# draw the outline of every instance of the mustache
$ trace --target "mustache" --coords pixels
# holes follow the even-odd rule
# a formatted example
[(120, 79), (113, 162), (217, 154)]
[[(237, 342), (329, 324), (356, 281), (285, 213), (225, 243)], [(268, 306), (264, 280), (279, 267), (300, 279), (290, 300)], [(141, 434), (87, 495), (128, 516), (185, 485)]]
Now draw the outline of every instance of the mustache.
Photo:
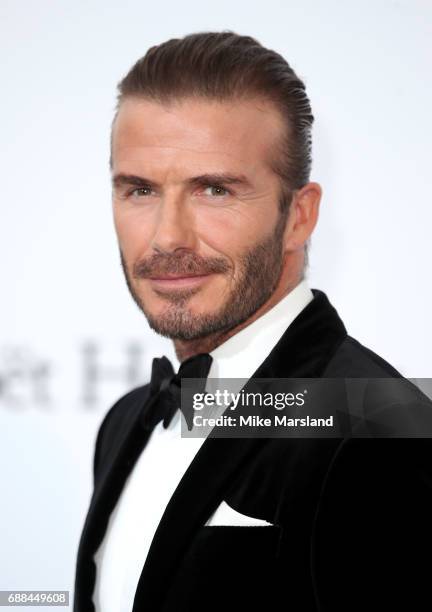
[(214, 273), (227, 273), (231, 267), (226, 260), (222, 258), (204, 258), (194, 253), (186, 252), (181, 254), (169, 253), (156, 253), (149, 257), (134, 264), (132, 270), (132, 274), (135, 279), (155, 277), (166, 274), (179, 275), (183, 274), (188, 275), (202, 275)]

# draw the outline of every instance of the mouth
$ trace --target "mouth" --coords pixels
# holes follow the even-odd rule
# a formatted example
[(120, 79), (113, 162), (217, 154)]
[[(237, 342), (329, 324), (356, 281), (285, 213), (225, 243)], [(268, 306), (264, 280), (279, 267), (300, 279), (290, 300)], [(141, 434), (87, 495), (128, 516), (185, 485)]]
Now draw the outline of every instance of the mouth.
[(149, 280), (152, 286), (158, 289), (175, 289), (196, 287), (204, 283), (212, 274), (203, 274), (201, 275), (165, 275), (150, 277)]

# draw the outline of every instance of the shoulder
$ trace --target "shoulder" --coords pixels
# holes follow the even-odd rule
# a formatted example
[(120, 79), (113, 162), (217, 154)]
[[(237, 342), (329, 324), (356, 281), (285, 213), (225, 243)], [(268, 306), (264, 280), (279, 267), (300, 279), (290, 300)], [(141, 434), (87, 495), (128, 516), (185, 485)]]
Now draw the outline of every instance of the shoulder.
[(417, 431), (416, 436), (427, 437), (432, 430), (432, 402), (412, 380), (406, 378), (388, 362), (352, 337), (347, 336), (330, 361), (323, 376), (329, 378), (347, 378), (347, 387), (348, 401), (356, 400), (354, 405), (363, 407), (361, 413), (364, 418), (373, 419), (369, 422), (384, 428), (382, 431), (404, 432), (405, 436), (412, 435)]
[(352, 337), (348, 335), (339, 346), (329, 363), (328, 364), (324, 376), (330, 377), (334, 376), (353, 377), (401, 377), (402, 375), (387, 361)]
[(98, 429), (95, 445), (93, 467), (93, 473), (95, 479), (98, 467), (106, 454), (108, 453), (115, 443), (116, 439), (122, 436), (126, 426), (141, 408), (148, 397), (149, 389), (149, 385), (147, 384), (135, 388), (126, 393), (117, 400), (106, 413)]

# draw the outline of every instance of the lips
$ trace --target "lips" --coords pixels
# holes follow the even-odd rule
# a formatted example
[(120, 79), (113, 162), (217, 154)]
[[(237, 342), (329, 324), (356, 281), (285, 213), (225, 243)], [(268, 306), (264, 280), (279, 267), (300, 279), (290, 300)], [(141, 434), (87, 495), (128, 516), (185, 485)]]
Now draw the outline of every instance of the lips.
[(203, 274), (201, 275), (168, 275), (154, 276), (150, 277), (150, 280), (159, 281), (165, 281), (178, 280), (187, 279), (200, 278), (205, 276), (209, 276), (207, 274)]
[(211, 274), (193, 275), (168, 275), (164, 274), (163, 276), (154, 276), (149, 278), (151, 284), (158, 290), (169, 289), (169, 290), (176, 289), (196, 287), (207, 281)]

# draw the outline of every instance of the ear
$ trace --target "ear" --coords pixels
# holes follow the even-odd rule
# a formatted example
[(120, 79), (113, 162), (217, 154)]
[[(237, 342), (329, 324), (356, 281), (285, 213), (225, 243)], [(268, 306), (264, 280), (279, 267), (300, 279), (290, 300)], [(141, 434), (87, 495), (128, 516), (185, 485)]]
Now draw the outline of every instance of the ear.
[(290, 207), (286, 228), (285, 227), (284, 242), (285, 250), (289, 252), (296, 251), (302, 249), (312, 233), (318, 220), (319, 208), (322, 192), (321, 186), (317, 183), (313, 182), (309, 182), (300, 189), (294, 192)]

